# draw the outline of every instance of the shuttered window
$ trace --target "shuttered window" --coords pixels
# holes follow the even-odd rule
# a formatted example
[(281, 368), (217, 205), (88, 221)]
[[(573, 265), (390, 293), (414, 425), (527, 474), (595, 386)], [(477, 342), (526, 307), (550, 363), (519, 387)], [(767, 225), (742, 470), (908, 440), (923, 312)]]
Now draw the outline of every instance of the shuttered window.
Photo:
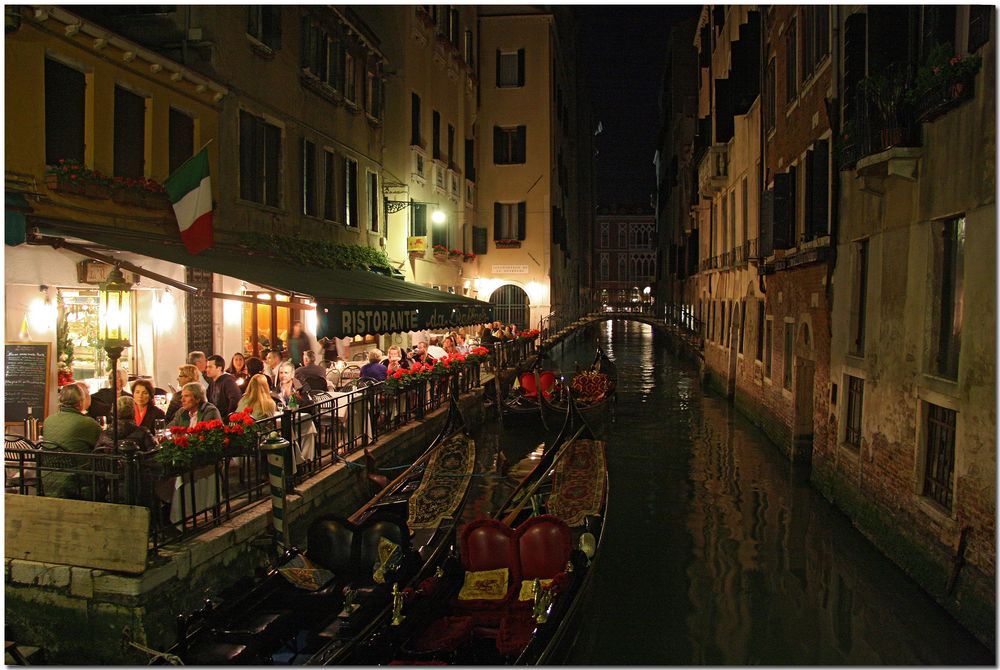
[(498, 50), (496, 53), (497, 69), (497, 74), (496, 83), (497, 87), (519, 87), (524, 86), (525, 76), (525, 49), (520, 49), (515, 52), (514, 51), (508, 52)]
[(526, 232), (525, 226), (526, 202), (512, 203), (502, 203), (496, 202), (494, 206), (494, 240), (513, 240), (524, 241)]
[(526, 148), (526, 125), (514, 127), (494, 126), (494, 164), (525, 164)]
[(85, 134), (85, 99), (86, 79), (83, 73), (46, 57), (45, 64), (45, 137), (46, 165), (56, 165), (59, 159), (75, 160), (82, 163), (84, 159)]
[(173, 172), (192, 156), (194, 152), (194, 122), (193, 118), (178, 110), (171, 108), (169, 112), (169, 136), (168, 140), (169, 146), (168, 166), (169, 172)]
[(145, 98), (135, 94), (120, 86), (116, 86), (114, 101), (114, 175), (134, 178), (144, 176), (145, 141)]

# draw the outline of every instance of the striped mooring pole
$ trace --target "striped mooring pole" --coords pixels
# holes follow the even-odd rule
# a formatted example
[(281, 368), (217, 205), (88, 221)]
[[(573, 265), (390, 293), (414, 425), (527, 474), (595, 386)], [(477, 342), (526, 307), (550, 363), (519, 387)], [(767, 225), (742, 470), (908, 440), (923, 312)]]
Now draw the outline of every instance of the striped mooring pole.
[(275, 541), (282, 550), (288, 547), (287, 521), (284, 514), (286, 495), (285, 485), (288, 457), (290, 453), (290, 443), (275, 432), (261, 444), (260, 448), (267, 456), (269, 480), (271, 492), (273, 522), (275, 533)]

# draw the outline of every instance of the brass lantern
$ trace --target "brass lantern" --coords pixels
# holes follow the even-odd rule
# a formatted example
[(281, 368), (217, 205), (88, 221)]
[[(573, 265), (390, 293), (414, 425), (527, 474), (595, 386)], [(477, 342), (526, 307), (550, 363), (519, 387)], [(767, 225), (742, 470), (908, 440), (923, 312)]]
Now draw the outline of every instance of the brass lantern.
[(100, 338), (104, 341), (106, 349), (115, 348), (119, 349), (130, 346), (129, 342), (131, 319), (130, 303), (131, 293), (131, 286), (124, 277), (116, 265), (110, 272), (105, 282), (100, 285), (99, 294), (99, 324)]

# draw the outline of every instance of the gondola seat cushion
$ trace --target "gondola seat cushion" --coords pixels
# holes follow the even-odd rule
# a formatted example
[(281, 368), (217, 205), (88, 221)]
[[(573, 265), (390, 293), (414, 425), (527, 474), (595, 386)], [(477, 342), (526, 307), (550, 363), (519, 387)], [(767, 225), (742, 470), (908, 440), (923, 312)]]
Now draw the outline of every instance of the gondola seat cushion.
[(447, 616), (434, 620), (413, 643), (409, 650), (418, 653), (444, 652), (453, 651), (470, 640), (473, 632), (473, 618), (468, 616)]
[(463, 583), (458, 596), (458, 600), (500, 600), (506, 598), (509, 588), (509, 571), (506, 567), (493, 570), (479, 571), (470, 571), (465, 573)]
[(501, 598), (477, 598), (467, 599), (452, 598), (451, 604), (459, 611), (502, 608), (510, 599), (515, 588), (520, 582), (520, 573), (518, 569), (516, 537), (514, 530), (501, 522), (491, 519), (480, 519), (466, 525), (459, 531), (459, 543), (462, 566), (466, 573), (472, 573), (507, 569), (507, 583), (505, 591)]
[(533, 597), (523, 598), (525, 593), (531, 594), (532, 583), (536, 579), (541, 580), (543, 588), (552, 588), (552, 580), (558, 580), (563, 576), (572, 551), (572, 534), (567, 524), (557, 517), (548, 514), (532, 517), (522, 522), (516, 530), (519, 568), (522, 580), (518, 586), (518, 598), (511, 604), (519, 609), (533, 606)]
[(556, 377), (554, 371), (546, 370), (541, 373), (539, 378), (541, 390), (542, 393), (546, 399), (550, 399), (552, 397), (553, 389), (556, 383)]
[(185, 661), (192, 665), (255, 665), (261, 662), (258, 656), (256, 647), (248, 644), (211, 640), (198, 645), (188, 650), (184, 655)]
[(525, 397), (536, 398), (538, 394), (538, 390), (535, 381), (535, 377), (533, 372), (522, 372), (519, 377), (519, 383)]
[(496, 639), (496, 647), (500, 654), (507, 657), (519, 655), (530, 642), (536, 623), (530, 611), (516, 611), (504, 616), (501, 621)]

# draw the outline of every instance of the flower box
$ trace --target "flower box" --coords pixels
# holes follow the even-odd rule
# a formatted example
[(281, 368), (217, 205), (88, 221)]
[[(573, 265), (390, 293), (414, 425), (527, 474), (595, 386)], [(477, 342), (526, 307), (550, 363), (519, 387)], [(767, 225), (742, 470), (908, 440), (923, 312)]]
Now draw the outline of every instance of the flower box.
[(521, 244), (520, 240), (495, 240), (494, 242), (497, 249), (505, 249), (520, 248)]
[(942, 82), (927, 90), (921, 97), (917, 103), (917, 120), (921, 122), (928, 122), (940, 117), (952, 109), (957, 107), (974, 96), (974, 75), (969, 75), (963, 80), (952, 82)]

